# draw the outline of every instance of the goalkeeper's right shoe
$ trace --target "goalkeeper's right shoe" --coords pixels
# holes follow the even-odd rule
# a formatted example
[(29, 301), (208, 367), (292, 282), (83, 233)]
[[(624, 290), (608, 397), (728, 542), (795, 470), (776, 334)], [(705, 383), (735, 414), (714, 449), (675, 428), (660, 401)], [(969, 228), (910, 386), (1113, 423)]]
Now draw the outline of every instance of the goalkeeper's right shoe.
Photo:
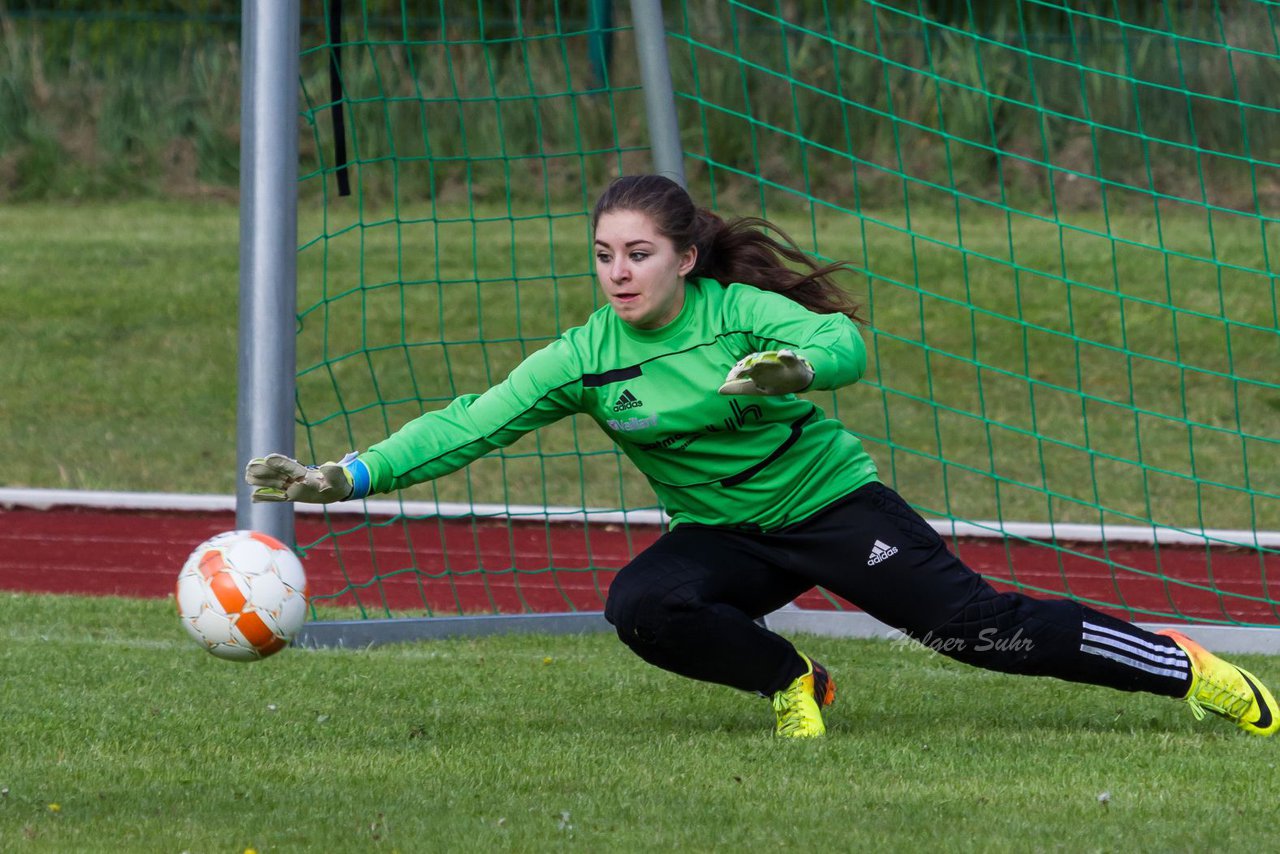
[(1197, 719), (1203, 719), (1206, 710), (1232, 721), (1245, 732), (1261, 736), (1270, 736), (1280, 729), (1280, 707), (1268, 689), (1252, 674), (1216, 656), (1186, 636), (1174, 630), (1163, 630), (1158, 632), (1172, 639), (1187, 655), (1191, 663), (1192, 676), (1190, 689), (1185, 699)]
[(835, 684), (824, 667), (800, 653), (807, 667), (806, 673), (797, 678), (787, 687), (771, 696), (772, 705), (777, 717), (776, 735), (780, 737), (799, 738), (811, 738), (824, 736), (826, 730), (820, 709), (834, 702)]

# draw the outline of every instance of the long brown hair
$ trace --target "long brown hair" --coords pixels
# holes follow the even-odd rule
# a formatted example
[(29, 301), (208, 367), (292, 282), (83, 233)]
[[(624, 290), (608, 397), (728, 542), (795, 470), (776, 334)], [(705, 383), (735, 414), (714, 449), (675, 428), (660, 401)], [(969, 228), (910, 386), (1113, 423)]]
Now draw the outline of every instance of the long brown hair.
[[(613, 180), (595, 204), (592, 221), (593, 230), (604, 213), (621, 210), (639, 212), (650, 218), (658, 232), (672, 241), (678, 253), (696, 246), (698, 258), (688, 276), (713, 278), (723, 285), (742, 283), (782, 294), (818, 314), (841, 313), (858, 322), (865, 322), (858, 314), (859, 306), (831, 278), (837, 271), (854, 269), (848, 261), (820, 264), (773, 223), (758, 217), (735, 218), (727, 221), (708, 209), (697, 207), (686, 190), (674, 181), (660, 175), (623, 176)], [(791, 262), (802, 269), (794, 269), (785, 262)]]

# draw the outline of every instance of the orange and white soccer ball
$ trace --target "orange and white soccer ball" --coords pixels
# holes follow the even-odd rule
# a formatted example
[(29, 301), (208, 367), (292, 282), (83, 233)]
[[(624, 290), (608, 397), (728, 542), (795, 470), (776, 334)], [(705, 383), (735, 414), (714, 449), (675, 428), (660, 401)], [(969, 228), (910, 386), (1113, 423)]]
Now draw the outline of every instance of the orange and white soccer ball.
[(190, 635), (215, 656), (229, 660), (254, 661), (271, 655), (284, 648), (300, 629), (307, 615), (306, 578), (301, 562), (288, 547), (275, 538), (259, 532), (239, 530), (219, 534), (200, 544), (189, 556), (178, 576), (176, 590), (177, 607), (182, 623)]

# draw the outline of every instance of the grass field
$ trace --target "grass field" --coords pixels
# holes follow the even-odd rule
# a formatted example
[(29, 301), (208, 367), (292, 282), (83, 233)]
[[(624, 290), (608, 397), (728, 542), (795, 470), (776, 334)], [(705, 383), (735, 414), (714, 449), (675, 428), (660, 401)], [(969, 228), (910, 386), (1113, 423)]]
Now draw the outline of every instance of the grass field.
[(235, 206), (220, 204), (124, 203), (81, 207), (63, 204), (5, 207), (0, 213), (0, 338), (6, 357), (0, 361), (0, 432), (22, 462), (3, 475), (7, 486), (229, 493), (234, 483), (238, 256), (238, 215)]
[[(784, 743), (769, 736), (772, 714), (765, 701), (725, 688), (691, 683), (642, 664), (610, 635), (487, 638), (343, 651), (288, 650), (264, 662), (244, 666), (214, 659), (187, 640), (167, 601), (2, 594), (0, 598), (0, 665), (6, 694), (0, 709), (0, 849), (7, 851), (478, 851), (706, 851), (796, 847), (816, 850), (1093, 851), (1269, 850), (1274, 838), (1275, 741), (1249, 738), (1217, 718), (1197, 724), (1181, 704), (1159, 698), (976, 671), (920, 650), (884, 642), (801, 638), (800, 645), (831, 666), (840, 688), (825, 741)], [(1241, 657), (1263, 678), (1275, 683), (1275, 660)]]

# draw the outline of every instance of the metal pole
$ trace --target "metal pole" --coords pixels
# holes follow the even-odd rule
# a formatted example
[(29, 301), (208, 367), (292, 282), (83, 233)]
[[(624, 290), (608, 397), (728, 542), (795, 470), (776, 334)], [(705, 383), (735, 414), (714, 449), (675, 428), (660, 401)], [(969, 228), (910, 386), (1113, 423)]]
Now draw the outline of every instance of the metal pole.
[(682, 147), (666, 46), (666, 37), (660, 0), (631, 0), (631, 6), (634, 34), (650, 134), (650, 142), (655, 172), (666, 176), (686, 186)]
[[(299, 0), (242, 0), (242, 69), (239, 335), (237, 438), (237, 467), (240, 472), (248, 459), (271, 452), (294, 455), (295, 358), (297, 216)], [(237, 476), (236, 527), (264, 531), (291, 545), (295, 542), (292, 504), (252, 504), (249, 487)]]

